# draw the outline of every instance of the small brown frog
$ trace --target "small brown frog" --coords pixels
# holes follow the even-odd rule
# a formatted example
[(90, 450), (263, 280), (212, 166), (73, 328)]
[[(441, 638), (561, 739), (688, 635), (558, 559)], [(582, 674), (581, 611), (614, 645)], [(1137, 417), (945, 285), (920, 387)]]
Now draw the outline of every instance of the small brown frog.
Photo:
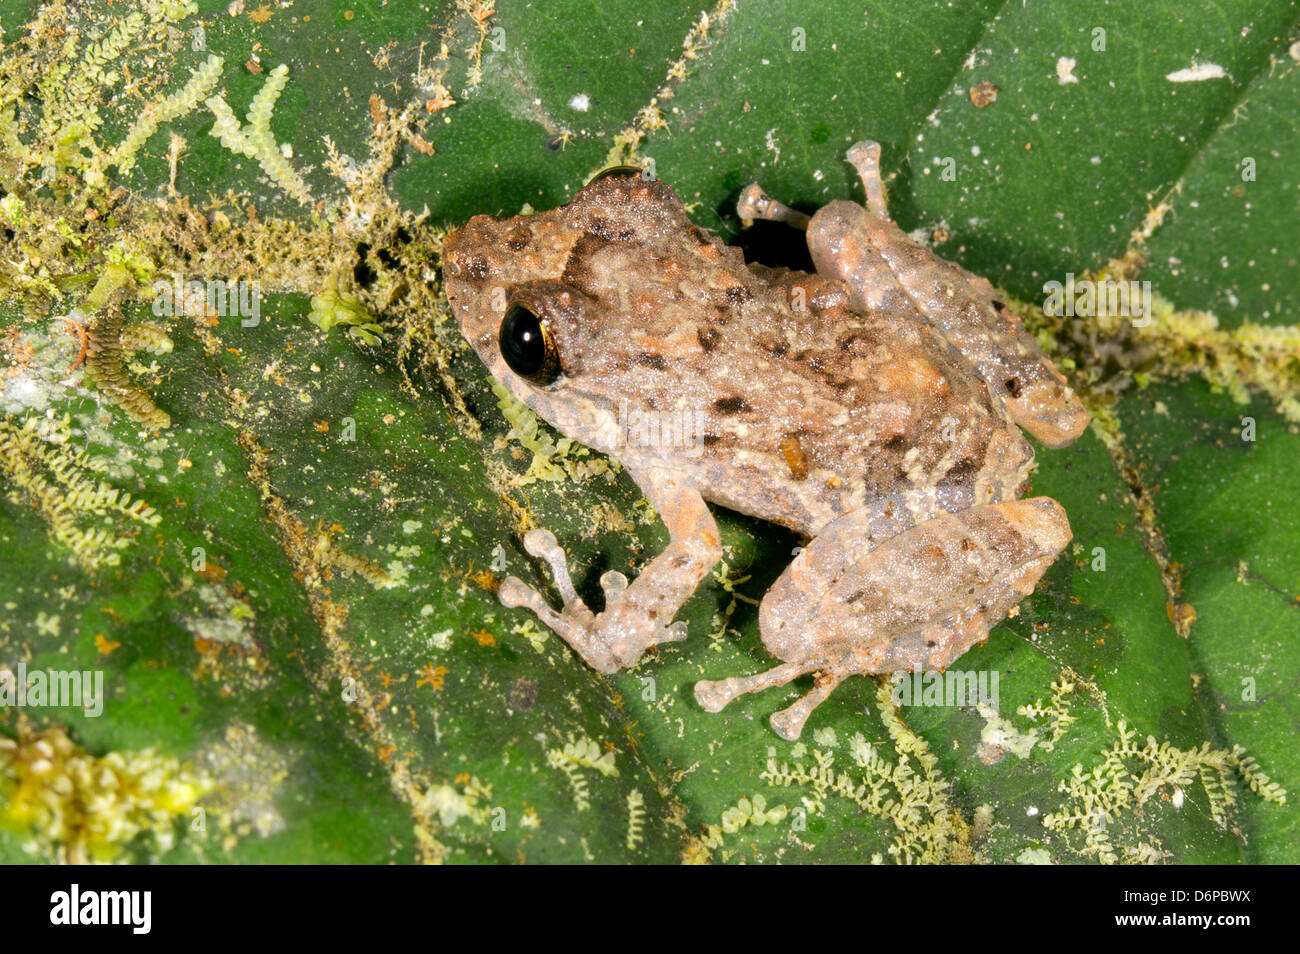
[(615, 570), (602, 575), (605, 609), (594, 614), (576, 594), (555, 536), (542, 529), (525, 534), (524, 547), (550, 565), (564, 608), (557, 613), (538, 592), (512, 576), (500, 586), (502, 603), (529, 608), (598, 671), (611, 672), (634, 665), (649, 647), (686, 637), (676, 612), (722, 555), (708, 501), (785, 526), (812, 538), (760, 602), (759, 620), (764, 645), (784, 663), (757, 675), (696, 683), (701, 706), (715, 712), (738, 696), (816, 673), (812, 691), (771, 719), (777, 734), (795, 740), (810, 714), (847, 675), (945, 668), (988, 633), (1034, 585), (1072, 537), (1064, 509), (1047, 497), (1019, 500), (1034, 458), (1021, 426), (1049, 447), (1063, 447), (1083, 432), (1089, 416), (1065, 381), (985, 281), (912, 241), (889, 218), (878, 168), (879, 145), (862, 141), (848, 152), (866, 188), (867, 206), (836, 200), (807, 218), (749, 186), (738, 203), (742, 218), (769, 218), (806, 229), (816, 274), (746, 264), (740, 251), (692, 225), (675, 193), (664, 182), (625, 172), (596, 178), (559, 210), (501, 220), (478, 215), (445, 242), (445, 288), (463, 333), (495, 378), (560, 432), (621, 461), (665, 522), (671, 541), (632, 582)]

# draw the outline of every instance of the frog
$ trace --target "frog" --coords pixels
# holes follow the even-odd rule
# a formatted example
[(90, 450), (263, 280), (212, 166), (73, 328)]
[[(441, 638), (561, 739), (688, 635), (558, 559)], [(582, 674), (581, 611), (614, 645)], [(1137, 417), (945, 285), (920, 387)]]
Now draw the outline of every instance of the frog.
[(1036, 454), (1025, 432), (1050, 449), (1065, 447), (1082, 433), (1090, 418), (1074, 390), (988, 281), (939, 256), (889, 216), (877, 143), (863, 140), (846, 152), (864, 188), (866, 204), (835, 199), (808, 215), (770, 197), (755, 182), (741, 191), (736, 207), (742, 222), (765, 219), (803, 230), (814, 271), (766, 266), (693, 223), (678, 195), (661, 179), (627, 167), (594, 178), (561, 207), (503, 218), (477, 214), (443, 241), (443, 283), (459, 331), (489, 372), (508, 392), (566, 437), (619, 461), (665, 524), (669, 541), (632, 579), (612, 568), (598, 578), (605, 606), (593, 611), (574, 588), (564, 551), (551, 531), (535, 526), (522, 535), (525, 551), (549, 567), (561, 608), (513, 574), (498, 585), (502, 604), (532, 612), (598, 673), (616, 673), (688, 634), (677, 613), (725, 555), (711, 503), (793, 531), (807, 540), (757, 604), (761, 644), (780, 664), (764, 671), (695, 682), (695, 701), (715, 713), (740, 697), (812, 677), (811, 687), (769, 720), (779, 737), (796, 741), (813, 712), (847, 677), (946, 669), (1018, 607), (1073, 537), (1065, 509), (1049, 496), (1025, 497)]

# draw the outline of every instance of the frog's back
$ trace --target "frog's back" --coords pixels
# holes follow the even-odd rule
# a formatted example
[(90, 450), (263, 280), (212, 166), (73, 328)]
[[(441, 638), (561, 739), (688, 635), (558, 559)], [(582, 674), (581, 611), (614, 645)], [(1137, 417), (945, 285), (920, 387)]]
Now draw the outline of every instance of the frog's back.
[[(784, 342), (756, 333), (738, 340), (759, 342), (760, 355), (745, 345), (755, 366), (738, 395), (747, 405), (743, 414), (712, 413), (705, 438), (710, 458), (720, 463), (739, 459), (751, 463), (753, 475), (746, 498), (761, 481), (774, 488), (769, 511), (758, 515), (812, 534), (832, 519), (880, 498), (932, 498), (937, 506), (950, 511), (1019, 494), (1032, 459), (1032, 450), (979, 380), (948, 344), (908, 313), (862, 315), (834, 305), (825, 309), (810, 307), (774, 324), (786, 331)], [(723, 480), (705, 491), (729, 506), (730, 481)]]
[(942, 338), (908, 312), (861, 314), (849, 310), (842, 283), (809, 273), (739, 267), (739, 250), (717, 244), (711, 267), (690, 269), (691, 282), (673, 280), (673, 255), (664, 250), (656, 281), (641, 285), (637, 313), (629, 326), (612, 325), (603, 331), (632, 339), (633, 348), (593, 348), (612, 362), (606, 367), (589, 363), (587, 376), (602, 382), (612, 405), (642, 409), (685, 425), (697, 444), (644, 450), (642, 464), (668, 463), (689, 474), (708, 500), (812, 535), (836, 517), (880, 498), (930, 494), (940, 508), (951, 511), (1018, 494), (1032, 459), (1032, 450), (967, 364)]

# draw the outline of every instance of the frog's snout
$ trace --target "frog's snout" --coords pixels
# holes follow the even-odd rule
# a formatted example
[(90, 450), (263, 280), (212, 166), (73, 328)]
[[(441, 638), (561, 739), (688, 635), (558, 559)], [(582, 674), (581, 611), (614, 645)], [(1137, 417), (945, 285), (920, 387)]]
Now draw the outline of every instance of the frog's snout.
[(442, 275), (444, 289), (453, 314), (465, 338), (474, 343), (488, 330), (494, 330), (500, 316), (492, 306), (490, 290), (492, 268), (487, 257), (477, 250), (484, 247), (482, 233), (494, 221), (488, 216), (475, 216), (465, 225), (448, 236), (443, 242)]

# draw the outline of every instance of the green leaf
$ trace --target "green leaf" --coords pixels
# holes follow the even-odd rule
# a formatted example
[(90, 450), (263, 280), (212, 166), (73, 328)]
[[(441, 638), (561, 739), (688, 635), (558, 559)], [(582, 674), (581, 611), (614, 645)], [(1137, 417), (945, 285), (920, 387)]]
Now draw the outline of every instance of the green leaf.
[[(1045, 861), (1297, 862), (1295, 722), (1300, 581), (1296, 303), (1296, 4), (1226, 2), (1211, 15), (1174, 6), (871, 3), (668, 4), (502, 1), (308, 10), (215, 3), (90, 70), (84, 52), (120, 15), (101, 10), (66, 54), (6, 33), (2, 179), (3, 429), (0, 433), (0, 667), (102, 672), (104, 709), (7, 707), (0, 722), (0, 859), (324, 862)], [(742, 698), (718, 715), (698, 708), (693, 683), (768, 669), (755, 606), (802, 540), (737, 512), (718, 511), (725, 561), (682, 609), (691, 637), (610, 678), (589, 670), (560, 639), (494, 596), (505, 574), (550, 585), (519, 543), (529, 525), (554, 530), (588, 599), (607, 568), (634, 575), (668, 539), (627, 474), (502, 399), (456, 331), (437, 282), (443, 225), (558, 205), (610, 161), (652, 161), (702, 225), (736, 238), (751, 255), (786, 255), (798, 237), (737, 220), (734, 199), (748, 181), (803, 209), (862, 194), (843, 152), (864, 137), (882, 142), (891, 210), (902, 225), (1005, 290), (1085, 397), (1097, 423), (1069, 449), (1040, 452), (1032, 489), (1064, 504), (1076, 538), (1030, 597), (958, 666), (997, 677), (998, 706), (891, 705), (888, 684), (852, 678), (814, 713), (799, 744), (780, 740), (766, 723), (811, 681)], [(266, 128), (280, 150), (236, 157), (209, 133), (216, 116), (201, 102), (146, 137), (130, 172), (87, 175), (153, 101), (176, 92), (210, 53), (224, 58), (216, 89), (240, 125), (275, 67), (290, 66)], [(1158, 299), (1152, 323), (1043, 314), (1044, 283), (1072, 276), (1149, 280)], [(153, 281), (259, 281), (259, 313), (156, 314)], [(122, 826), (114, 836), (77, 828), (65, 787), (103, 798)], [(117, 371), (115, 314), (126, 320), (125, 366)], [(149, 81), (124, 93), (121, 63)], [(78, 324), (90, 329), (89, 364), (81, 362)], [(310, 203), (288, 194), (291, 173), (310, 191)]]

